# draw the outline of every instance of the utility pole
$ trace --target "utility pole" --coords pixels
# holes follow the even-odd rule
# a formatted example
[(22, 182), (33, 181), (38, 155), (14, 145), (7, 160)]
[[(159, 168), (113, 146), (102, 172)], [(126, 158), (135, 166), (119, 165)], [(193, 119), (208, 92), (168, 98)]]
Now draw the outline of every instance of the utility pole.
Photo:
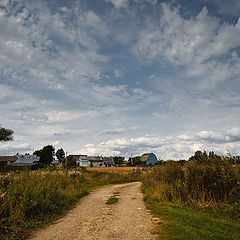
[(65, 165), (66, 168), (67, 166), (67, 152), (66, 152)]

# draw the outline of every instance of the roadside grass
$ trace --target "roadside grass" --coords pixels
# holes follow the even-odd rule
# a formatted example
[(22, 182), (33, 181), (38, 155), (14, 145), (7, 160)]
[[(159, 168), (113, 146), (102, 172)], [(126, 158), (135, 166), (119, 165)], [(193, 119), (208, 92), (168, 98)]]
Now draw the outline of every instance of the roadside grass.
[(159, 235), (160, 239), (167, 240), (187, 240), (191, 239), (198, 240), (236, 240), (240, 239), (240, 222), (232, 220), (214, 216), (196, 209), (186, 208), (188, 207), (169, 205), (155, 202), (148, 199), (144, 199), (146, 200), (147, 208), (151, 210), (151, 212), (154, 216), (158, 217), (162, 220), (156, 229)]
[(163, 221), (160, 221), (157, 229), (160, 239), (173, 239), (186, 240), (190, 239), (199, 240), (203, 240), (207, 239), (214, 240), (236, 240), (240, 239), (240, 166), (233, 166), (223, 159), (203, 163), (193, 162), (187, 163), (183, 166), (176, 162), (169, 162), (162, 166), (156, 168), (142, 176), (142, 189), (146, 205), (151, 211), (154, 216), (158, 217)]
[(86, 195), (93, 189), (104, 185), (130, 182), (139, 180), (139, 174), (133, 174), (103, 173), (98, 172), (88, 173), (83, 173), (78, 171), (61, 169), (57, 171), (45, 170), (14, 172), (0, 176), (0, 240), (13, 239), (18, 240), (27, 238), (33, 230), (38, 228), (59, 218), (62, 216), (77, 203), (79, 199)]

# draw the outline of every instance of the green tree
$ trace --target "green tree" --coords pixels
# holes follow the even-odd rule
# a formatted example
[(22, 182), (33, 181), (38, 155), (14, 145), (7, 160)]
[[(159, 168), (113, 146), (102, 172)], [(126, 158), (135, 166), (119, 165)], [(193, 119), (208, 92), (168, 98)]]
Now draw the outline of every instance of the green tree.
[(56, 156), (60, 163), (61, 162), (62, 162), (65, 156), (65, 153), (63, 149), (61, 148), (62, 149), (58, 149), (56, 152)]
[(37, 150), (32, 154), (36, 155), (40, 157), (40, 161), (41, 163), (49, 165), (54, 159), (55, 151), (54, 147), (52, 145), (48, 145), (46, 147), (45, 145), (42, 149), (38, 150)]
[(141, 166), (142, 164), (142, 162), (140, 160), (140, 156), (135, 156), (137, 157), (129, 157), (127, 165), (130, 166)]
[(63, 159), (63, 165), (66, 167), (73, 167), (77, 166), (76, 159), (75, 159), (71, 156), (67, 156), (67, 157)]
[(124, 157), (119, 156), (115, 156), (114, 158), (113, 156), (113, 160), (116, 166), (117, 165), (118, 166), (123, 164), (124, 160)]
[(13, 140), (13, 136), (12, 136), (14, 132), (13, 130), (0, 127), (0, 141), (2, 142), (11, 141)]

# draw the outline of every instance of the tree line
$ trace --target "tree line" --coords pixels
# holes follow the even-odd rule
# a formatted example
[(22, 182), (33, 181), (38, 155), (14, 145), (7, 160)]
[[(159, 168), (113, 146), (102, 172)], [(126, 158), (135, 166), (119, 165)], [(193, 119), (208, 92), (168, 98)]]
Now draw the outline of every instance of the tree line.
[(39, 162), (45, 165), (49, 165), (53, 160), (54, 162), (54, 156), (56, 155), (57, 158), (59, 162), (61, 162), (63, 161), (65, 157), (65, 153), (63, 149), (61, 148), (56, 151), (56, 153), (55, 153), (55, 149), (52, 145), (48, 145), (39, 150), (37, 150), (32, 154), (40, 157), (40, 161)]

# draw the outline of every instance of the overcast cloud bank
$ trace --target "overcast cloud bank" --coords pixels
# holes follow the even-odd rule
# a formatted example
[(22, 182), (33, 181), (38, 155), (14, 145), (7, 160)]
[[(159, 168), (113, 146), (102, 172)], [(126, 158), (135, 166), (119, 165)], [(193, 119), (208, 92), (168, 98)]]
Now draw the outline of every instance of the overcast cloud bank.
[(15, 130), (14, 142), (0, 143), (0, 155), (30, 152), (51, 143), (57, 148), (63, 147), (68, 153), (74, 153), (104, 155), (122, 155), (127, 156), (141, 154), (145, 152), (155, 152), (160, 158), (169, 159), (187, 158), (197, 150), (213, 150), (220, 154), (226, 153), (226, 148), (234, 154), (240, 154), (240, 133), (239, 129), (240, 109), (240, 56), (240, 26), (238, 1), (233, 1), (226, 7), (224, 1), (207, 1), (191, 6), (185, 1), (180, 4), (157, 1), (126, 0), (70, 1), (66, 3), (59, 1), (6, 1), (0, 1), (0, 108), (1, 112), (0, 119), (1, 126)]

